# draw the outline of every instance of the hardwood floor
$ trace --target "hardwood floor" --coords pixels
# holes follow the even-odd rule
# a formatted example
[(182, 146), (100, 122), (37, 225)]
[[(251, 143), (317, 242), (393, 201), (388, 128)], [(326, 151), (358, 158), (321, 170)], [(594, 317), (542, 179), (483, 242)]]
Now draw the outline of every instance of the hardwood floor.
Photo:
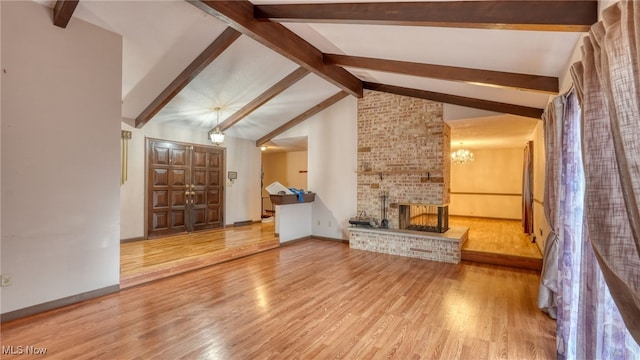
[[(224, 229), (205, 231), (143, 241), (129, 242), (121, 244), (121, 289), (240, 257), (279, 247), (279, 240), (274, 235), (274, 222), (268, 222), (239, 227), (228, 227)], [(466, 226), (470, 228), (469, 237), (462, 248), (462, 259), (466, 260), (540, 270), (542, 265), (542, 257), (536, 245), (530, 242), (529, 237), (522, 233), (519, 221), (452, 216), (449, 220), (451, 226)]]
[(279, 240), (274, 234), (274, 223), (270, 223), (256, 223), (245, 226), (197, 232), (155, 239), (123, 243), (120, 250), (121, 272), (120, 287), (124, 288), (159, 279), (236, 258), (279, 247)]
[(449, 216), (449, 226), (464, 226), (469, 228), (469, 236), (462, 248), (462, 259), (466, 260), (538, 270), (542, 269), (542, 256), (536, 244), (531, 242), (529, 235), (523, 233), (520, 220), (513, 220), (478, 218), (471, 217)]
[[(535, 306), (539, 277), (537, 272), (475, 263), (447, 264), (350, 249), (347, 245), (337, 242), (311, 239), (124, 290), (117, 293), (1, 325), (2, 346), (32, 346), (48, 349), (46, 358), (57, 359), (375, 359), (555, 359), (555, 322), (541, 313)], [(43, 357), (3, 355), (2, 359)]]

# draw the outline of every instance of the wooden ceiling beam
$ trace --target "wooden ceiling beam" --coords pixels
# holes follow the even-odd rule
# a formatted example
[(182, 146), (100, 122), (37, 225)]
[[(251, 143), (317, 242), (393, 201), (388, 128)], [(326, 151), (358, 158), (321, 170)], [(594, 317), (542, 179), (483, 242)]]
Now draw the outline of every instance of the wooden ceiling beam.
[(225, 1), (209, 1), (187, 0), (192, 4), (200, 9), (271, 49), (300, 65), (352, 95), (362, 97), (362, 82), (350, 73), (342, 68), (337, 66), (324, 64), (321, 52), (316, 48), (282, 25), (271, 21), (259, 21), (254, 18), (254, 6), (247, 0)]
[(314, 115), (329, 107), (349, 95), (349, 94), (341, 90), (340, 92), (330, 97), (289, 121), (256, 141), (256, 146), (258, 147), (266, 143), (282, 133), (290, 129)]
[(456, 1), (341, 3), (255, 5), (254, 10), (254, 17), (259, 20), (268, 20), (282, 22), (311, 22), (365, 24), (452, 27), (498, 29), (585, 32), (598, 20), (597, 0), (580, 0), (501, 1)]
[(53, 10), (53, 23), (54, 25), (62, 28), (66, 28), (80, 0), (58, 0), (55, 4)]
[(247, 104), (219, 124), (220, 131), (225, 131), (247, 116), (261, 106), (300, 80), (306, 76), (309, 72), (305, 67), (299, 67), (291, 73)]
[(241, 36), (241, 33), (230, 27), (228, 27), (190, 64), (154, 99), (152, 103), (145, 108), (135, 121), (136, 128), (141, 128), (186, 86), (202, 71), (216, 59), (221, 54), (236, 40)]
[(379, 71), (446, 80), (464, 82), (497, 87), (504, 87), (536, 91), (557, 94), (559, 90), (559, 81), (557, 77), (553, 77), (486, 70), (408, 62), (351, 56), (331, 54), (324, 54), (324, 62), (329, 64), (375, 70)]
[(485, 110), (516, 115), (533, 118), (540, 119), (543, 112), (543, 109), (529, 107), (491, 101), (440, 93), (428, 91), (374, 83), (364, 82), (365, 89), (425, 99), (445, 103)]

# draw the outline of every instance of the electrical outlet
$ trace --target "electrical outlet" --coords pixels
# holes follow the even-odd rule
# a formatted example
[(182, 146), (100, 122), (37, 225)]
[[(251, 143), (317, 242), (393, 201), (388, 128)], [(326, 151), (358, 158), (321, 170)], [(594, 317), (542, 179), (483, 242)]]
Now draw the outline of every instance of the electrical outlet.
[(10, 286), (12, 283), (11, 274), (3, 273), (5, 274), (0, 274), (0, 286), (3, 287)]
[(317, 220), (317, 226), (320, 226), (321, 225), (321, 221), (319, 220)]
[(332, 226), (332, 222), (330, 220), (328, 223), (328, 227), (331, 227)]

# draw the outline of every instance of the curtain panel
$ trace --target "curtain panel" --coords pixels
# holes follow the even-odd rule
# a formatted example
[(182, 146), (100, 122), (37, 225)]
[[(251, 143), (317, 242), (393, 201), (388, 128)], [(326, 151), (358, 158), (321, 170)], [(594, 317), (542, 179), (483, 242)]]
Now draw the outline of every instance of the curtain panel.
[(524, 151), (523, 166), (523, 178), (522, 201), (522, 222), (524, 233), (530, 234), (534, 232), (533, 227), (533, 142), (529, 141), (525, 147)]
[(640, 344), (640, 209), (640, 75), (638, 50), (640, 30), (640, 2), (624, 0), (603, 10), (603, 20), (592, 26), (589, 36), (585, 37), (582, 49), (582, 61), (572, 66), (572, 75), (582, 102), (583, 115), (582, 126), (582, 142), (585, 179), (585, 221), (594, 256), (600, 266), (606, 284), (628, 330), (636, 342)]
[(558, 252), (561, 233), (558, 229), (562, 226), (559, 208), (561, 178), (560, 173), (562, 166), (562, 136), (564, 105), (566, 100), (566, 95), (556, 97), (549, 103), (542, 116), (544, 128), (545, 167), (544, 210), (545, 217), (551, 231), (547, 235), (544, 243), (543, 260), (543, 265), (538, 295), (538, 307), (553, 319), (557, 319), (558, 273)]

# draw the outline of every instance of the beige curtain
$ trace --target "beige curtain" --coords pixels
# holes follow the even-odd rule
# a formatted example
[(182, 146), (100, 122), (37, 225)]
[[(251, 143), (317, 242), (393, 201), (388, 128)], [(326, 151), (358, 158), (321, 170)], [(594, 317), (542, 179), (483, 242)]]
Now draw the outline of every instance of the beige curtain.
[(523, 168), (523, 178), (522, 201), (522, 222), (524, 233), (530, 234), (533, 233), (533, 142), (529, 141), (524, 149)]
[(554, 98), (548, 105), (542, 117), (544, 124), (545, 168), (545, 176), (544, 203), (545, 217), (551, 230), (548, 234), (544, 244), (543, 264), (538, 295), (538, 307), (555, 320), (557, 316), (558, 280), (558, 266), (560, 226), (559, 195), (561, 177), (562, 155), (562, 135), (565, 94)]
[(585, 214), (589, 238), (608, 287), (627, 328), (636, 341), (640, 344), (640, 211), (639, 207), (640, 201), (640, 75), (638, 46), (640, 39), (640, 1), (622, 1), (604, 10), (602, 21), (594, 25), (583, 45), (583, 61), (572, 66), (572, 73), (583, 107), (582, 139), (585, 176)]

